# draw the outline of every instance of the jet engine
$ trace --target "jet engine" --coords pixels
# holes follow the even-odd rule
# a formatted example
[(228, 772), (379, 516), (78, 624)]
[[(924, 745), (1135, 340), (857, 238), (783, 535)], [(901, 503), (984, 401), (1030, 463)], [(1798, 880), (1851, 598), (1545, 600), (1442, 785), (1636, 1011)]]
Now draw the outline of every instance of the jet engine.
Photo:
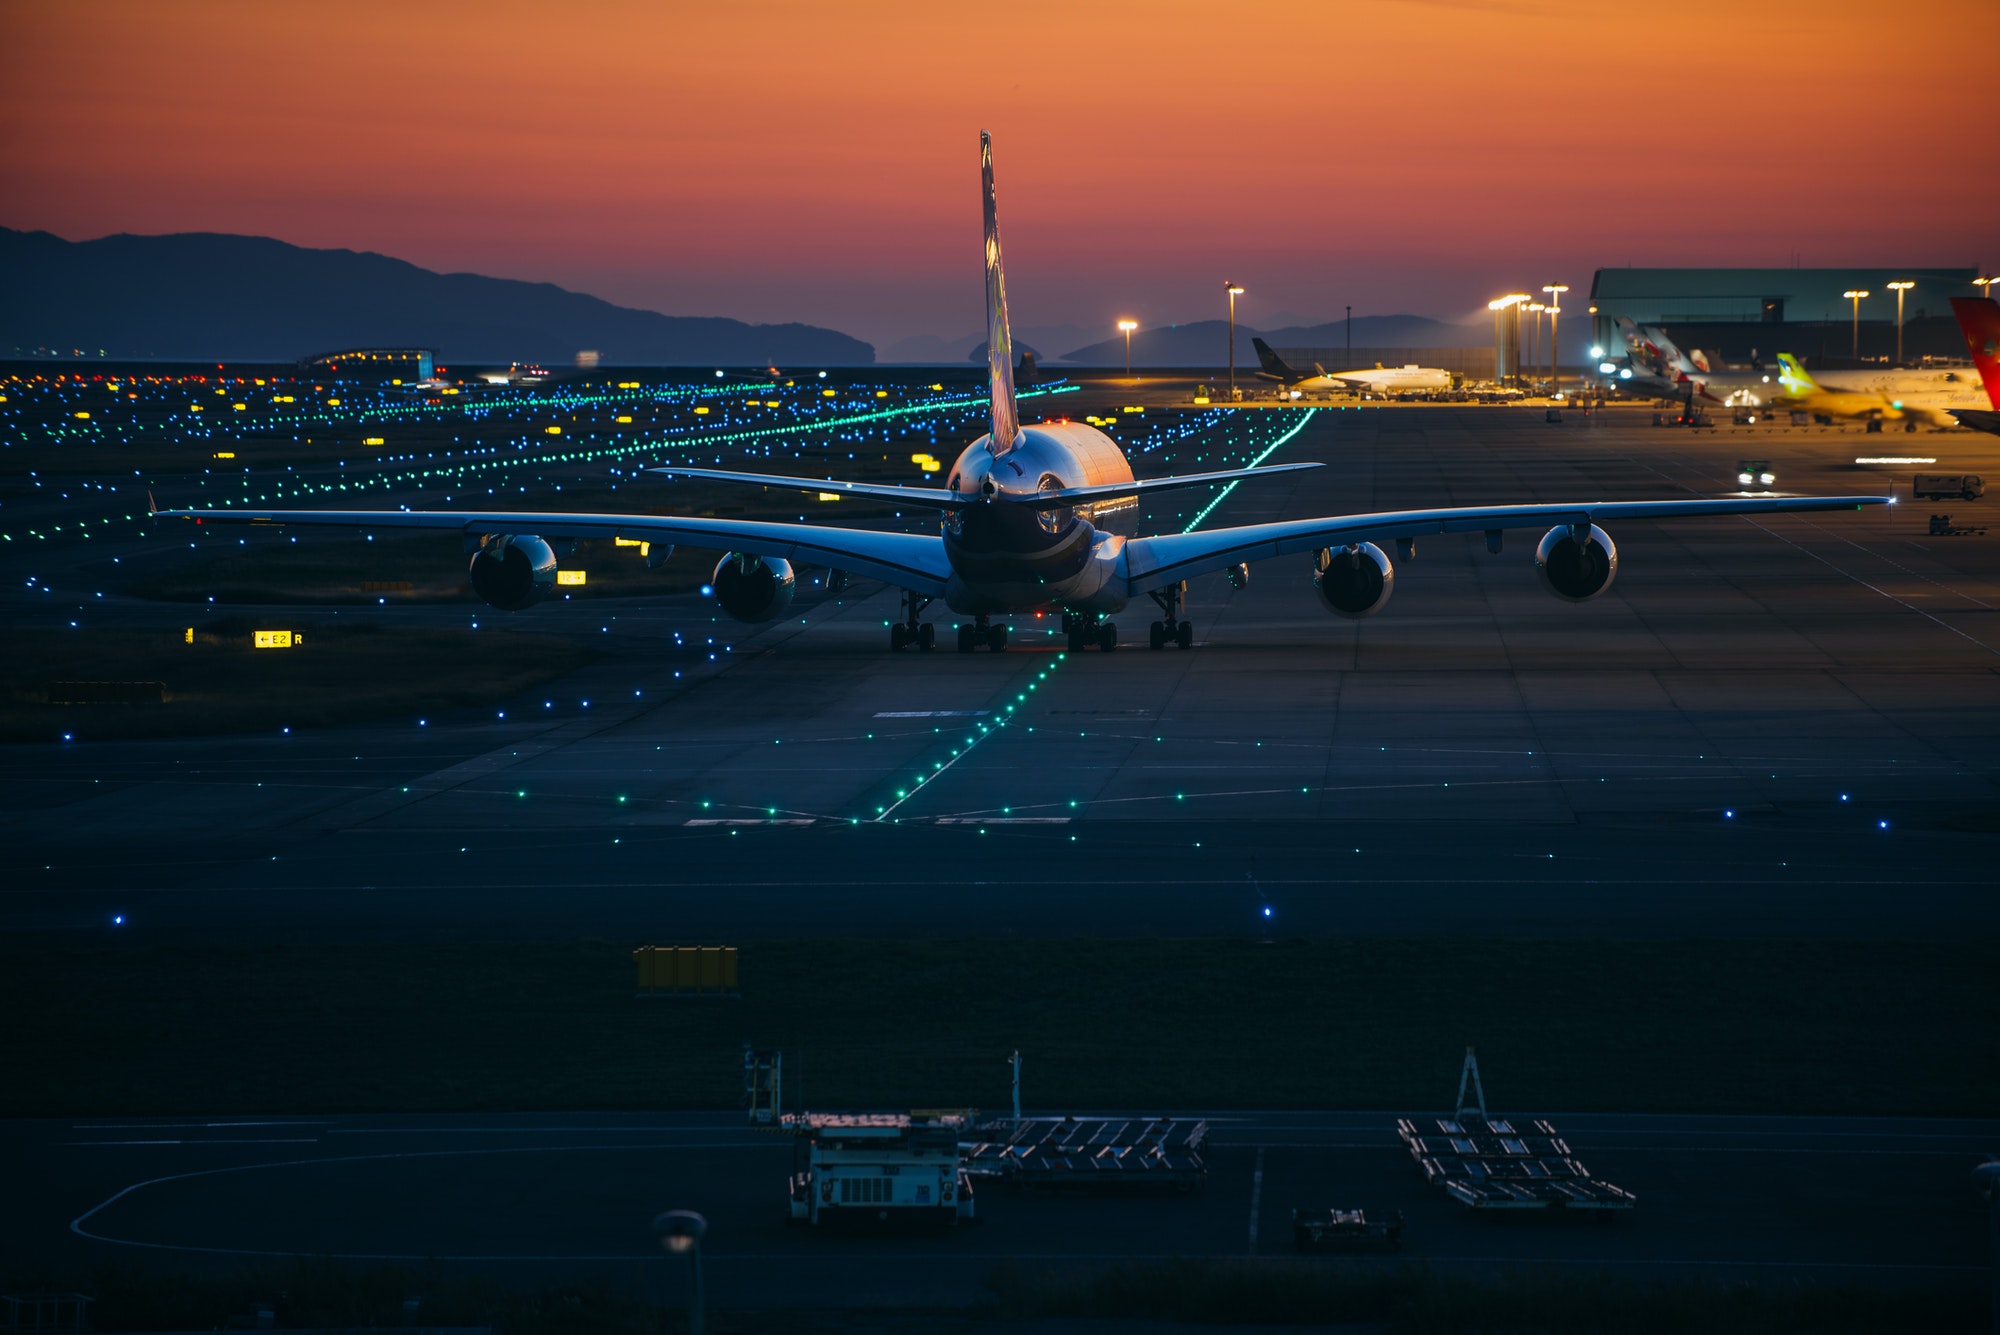
[(782, 559), (729, 553), (716, 565), (711, 581), (717, 601), (728, 614), (740, 621), (751, 623), (767, 622), (784, 616), (791, 603), (795, 589), (795, 576), (792, 566)]
[(1373, 614), (1386, 605), (1393, 590), (1394, 568), (1388, 556), (1375, 544), (1363, 542), (1340, 549), (1322, 549), (1317, 559), (1314, 576), (1315, 589), (1322, 603), (1335, 615), (1348, 619), (1360, 619)]
[(1558, 598), (1574, 602), (1586, 601), (1602, 594), (1610, 587), (1615, 577), (1618, 561), (1616, 548), (1610, 536), (1593, 524), (1579, 542), (1577, 526), (1561, 525), (1548, 531), (1538, 545), (1535, 558), (1537, 574), (1544, 587)]
[(548, 596), (556, 586), (557, 560), (551, 545), (535, 535), (490, 535), (482, 539), (470, 562), (470, 580), (476, 595), (493, 608), (510, 611), (520, 611)]

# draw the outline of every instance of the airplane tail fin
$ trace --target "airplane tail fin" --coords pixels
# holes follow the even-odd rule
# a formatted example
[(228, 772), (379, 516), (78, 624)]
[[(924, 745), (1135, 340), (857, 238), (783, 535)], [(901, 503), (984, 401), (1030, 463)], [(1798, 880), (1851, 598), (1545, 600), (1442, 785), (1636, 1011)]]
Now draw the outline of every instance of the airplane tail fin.
[(1995, 410), (2000, 411), (2000, 303), (1990, 298), (1951, 298), (1951, 305), (1966, 338), (1971, 356), (1981, 375), (1986, 391)]
[(1270, 347), (1262, 338), (1253, 336), (1252, 342), (1265, 376), (1285, 381), (1294, 380), (1301, 378)]
[(1779, 353), (1778, 358), (1788, 374), (1780, 379), (1797, 383), (1798, 387), (1806, 391), (1818, 392), (1820, 388), (1813, 378), (1791, 353)]
[(988, 325), (988, 351), (991, 409), (991, 451), (997, 456), (1013, 448), (1020, 431), (1013, 378), (1014, 364), (997, 219), (990, 133), (981, 131), (981, 155), (984, 227), (984, 260)]

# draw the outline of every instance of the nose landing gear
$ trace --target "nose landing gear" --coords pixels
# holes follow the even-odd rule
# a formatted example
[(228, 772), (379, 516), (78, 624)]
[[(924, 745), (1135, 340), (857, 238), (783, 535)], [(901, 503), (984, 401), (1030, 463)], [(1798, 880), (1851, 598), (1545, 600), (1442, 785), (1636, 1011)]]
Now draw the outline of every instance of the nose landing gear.
[(1008, 634), (1007, 626), (990, 626), (988, 616), (978, 615), (972, 625), (961, 624), (958, 628), (958, 652), (971, 653), (983, 645), (993, 652), (1004, 652), (1007, 646)]
[(1069, 653), (1078, 653), (1087, 647), (1095, 647), (1104, 652), (1115, 651), (1118, 640), (1117, 628), (1114, 622), (1097, 620), (1093, 615), (1065, 611), (1062, 624), (1067, 636)]
[(1179, 614), (1183, 607), (1186, 589), (1186, 581), (1181, 581), (1164, 589), (1152, 591), (1149, 595), (1163, 611), (1163, 618), (1150, 624), (1150, 647), (1154, 650), (1163, 650), (1170, 642), (1182, 649), (1191, 649), (1193, 641), (1192, 623), (1181, 618)]

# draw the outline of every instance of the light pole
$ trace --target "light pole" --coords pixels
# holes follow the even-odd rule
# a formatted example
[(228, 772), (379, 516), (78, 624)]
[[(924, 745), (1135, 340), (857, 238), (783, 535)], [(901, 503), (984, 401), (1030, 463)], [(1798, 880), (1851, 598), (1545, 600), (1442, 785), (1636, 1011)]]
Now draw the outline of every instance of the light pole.
[(1568, 285), (1553, 284), (1544, 286), (1541, 290), (1550, 295), (1549, 309), (1550, 317), (1550, 378), (1552, 395), (1556, 392), (1559, 382), (1559, 347), (1557, 338), (1560, 307), (1560, 295), (1569, 290)]
[(654, 1229), (664, 1250), (671, 1254), (685, 1254), (690, 1257), (692, 1266), (692, 1284), (689, 1308), (689, 1335), (703, 1335), (704, 1317), (701, 1259), (701, 1245), (708, 1224), (702, 1214), (685, 1210), (672, 1210), (658, 1215), (653, 1222)]
[(1988, 1204), (1990, 1312), (1991, 1330), (2000, 1335), (2000, 1158), (1982, 1164), (1973, 1170), (1974, 1188)]
[(1546, 308), (1543, 303), (1530, 301), (1525, 308), (1534, 314), (1534, 320), (1531, 332), (1530, 351), (1529, 361), (1539, 370), (1541, 366), (1540, 339), (1541, 317)]
[(1346, 339), (1346, 369), (1352, 369), (1353, 365), (1352, 352), (1352, 307), (1350, 303), (1345, 308), (1345, 314), (1344, 327)]
[(1235, 313), (1235, 298), (1245, 292), (1242, 287), (1226, 280), (1225, 287), (1228, 298), (1229, 316), (1229, 377), (1230, 399), (1233, 403), (1237, 397), (1234, 356), (1235, 348), (1234, 335)]
[(1916, 286), (1913, 281), (1891, 281), (1885, 286), (1895, 291), (1897, 296), (1896, 363), (1900, 367), (1904, 361), (1903, 340), (1904, 300), (1906, 291)]
[(1125, 346), (1126, 377), (1130, 379), (1132, 375), (1131, 366), (1131, 336), (1138, 326), (1136, 321), (1125, 319), (1117, 321), (1117, 328), (1124, 334)]
[(1853, 311), (1851, 360), (1858, 361), (1858, 305), (1860, 300), (1868, 297), (1871, 293), (1866, 290), (1850, 290), (1843, 292), (1843, 297), (1852, 300)]

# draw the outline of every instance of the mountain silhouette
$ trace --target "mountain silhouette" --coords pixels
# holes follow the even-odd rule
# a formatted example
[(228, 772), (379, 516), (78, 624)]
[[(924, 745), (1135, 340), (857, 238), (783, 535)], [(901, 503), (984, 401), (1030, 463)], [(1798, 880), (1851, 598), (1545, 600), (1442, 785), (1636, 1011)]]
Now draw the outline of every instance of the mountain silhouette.
[(597, 350), (608, 365), (872, 365), (872, 345), (836, 331), (798, 323), (755, 325), (727, 318), (674, 316), (616, 305), (550, 284), (430, 271), (377, 253), (300, 248), (271, 238), (209, 233), (142, 236), (123, 234), (74, 243), (47, 232), (0, 229), (0, 356), (29, 356), (39, 350), (123, 358), (290, 361), (317, 352), (363, 346), (431, 347), (444, 364), (523, 361), (567, 365), (580, 350)]

